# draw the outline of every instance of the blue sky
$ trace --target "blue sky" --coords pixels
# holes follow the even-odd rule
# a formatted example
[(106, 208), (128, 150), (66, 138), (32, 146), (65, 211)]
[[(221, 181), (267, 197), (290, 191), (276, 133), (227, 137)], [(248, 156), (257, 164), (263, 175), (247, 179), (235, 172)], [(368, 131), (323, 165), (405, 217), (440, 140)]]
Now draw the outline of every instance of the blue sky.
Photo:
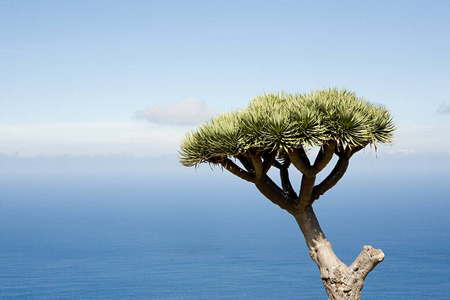
[(382, 148), (379, 155), (421, 155), (433, 153), (448, 160), (450, 156), (450, 59), (450, 2), (445, 1), (100, 1), (0, 1), (0, 154), (4, 157), (65, 157), (123, 155), (141, 158), (175, 157), (180, 137), (188, 130), (216, 113), (244, 106), (253, 97), (264, 92), (303, 92), (326, 87), (345, 87), (373, 102), (384, 104), (394, 115), (399, 128), (394, 147)]

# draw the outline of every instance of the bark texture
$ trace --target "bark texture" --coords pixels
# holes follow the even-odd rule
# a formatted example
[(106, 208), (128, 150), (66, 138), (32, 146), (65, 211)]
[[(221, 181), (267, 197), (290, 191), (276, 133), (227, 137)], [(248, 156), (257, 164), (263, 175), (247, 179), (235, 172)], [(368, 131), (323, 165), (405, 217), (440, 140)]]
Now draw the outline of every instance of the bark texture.
[(357, 300), (361, 298), (361, 291), (364, 284), (364, 280), (370, 271), (374, 269), (376, 265), (384, 260), (384, 253), (380, 250), (375, 249), (370, 246), (364, 246), (362, 251), (356, 259), (349, 267), (337, 258), (333, 250), (331, 244), (326, 238), (320, 227), (312, 207), (310, 207), (304, 211), (299, 213), (294, 216), (304, 236), (311, 257), (318, 266), (320, 271), (320, 275), (325, 288), (328, 295), (328, 299), (337, 300), (345, 299), (346, 300)]

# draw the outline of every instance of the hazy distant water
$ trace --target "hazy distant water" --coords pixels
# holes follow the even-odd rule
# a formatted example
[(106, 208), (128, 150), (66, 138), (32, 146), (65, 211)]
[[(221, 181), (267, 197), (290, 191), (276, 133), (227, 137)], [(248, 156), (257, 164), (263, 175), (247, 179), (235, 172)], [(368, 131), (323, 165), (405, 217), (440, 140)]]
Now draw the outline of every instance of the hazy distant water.
[[(65, 176), (0, 178), (0, 299), (304, 299), (327, 299), (317, 268), (309, 257), (303, 238), (294, 220), (288, 215), (260, 196), (256, 190), (231, 180), (222, 185), (223, 175), (209, 180), (199, 178), (203, 184), (193, 185), (195, 178), (172, 186), (169, 177), (156, 179), (127, 176)], [(407, 181), (387, 183), (381, 190), (376, 187), (377, 183), (353, 184), (349, 181), (317, 203), (316, 212), (324, 230), (339, 257), (348, 264), (354, 260), (366, 243), (384, 251), (386, 259), (367, 277), (362, 299), (449, 299), (450, 277), (449, 188), (444, 177), (424, 185)], [(236, 191), (227, 187), (237, 185)]]

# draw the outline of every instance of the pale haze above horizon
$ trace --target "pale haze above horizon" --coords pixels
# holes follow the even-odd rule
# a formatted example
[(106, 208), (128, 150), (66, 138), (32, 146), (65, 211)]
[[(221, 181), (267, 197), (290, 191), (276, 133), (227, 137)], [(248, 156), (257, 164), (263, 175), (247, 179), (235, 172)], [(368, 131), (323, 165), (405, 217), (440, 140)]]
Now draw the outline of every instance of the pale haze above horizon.
[(371, 2), (349, 1), (116, 1), (3, 1), (0, 5), (0, 91), (0, 155), (13, 157), (127, 155), (145, 158), (176, 155), (180, 140), (186, 132), (221, 112), (243, 107), (254, 97), (263, 93), (283, 91), (294, 93), (329, 87), (347, 88), (369, 101), (386, 106), (394, 116), (398, 129), (393, 147), (382, 147), (380, 153), (387, 155), (418, 155), (432, 153), (450, 158), (450, 39), (450, 1), (381, 1)]

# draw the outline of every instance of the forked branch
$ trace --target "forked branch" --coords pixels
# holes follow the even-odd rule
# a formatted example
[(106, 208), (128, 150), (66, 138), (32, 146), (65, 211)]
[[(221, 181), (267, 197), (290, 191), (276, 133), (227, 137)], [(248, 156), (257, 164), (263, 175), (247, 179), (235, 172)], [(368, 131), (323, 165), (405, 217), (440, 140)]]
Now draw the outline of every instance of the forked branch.
[[(290, 149), (284, 163), (282, 163), (276, 160), (276, 152), (254, 153), (241, 154), (235, 157), (239, 160), (246, 170), (243, 169), (227, 158), (221, 160), (220, 163), (223, 167), (235, 175), (247, 181), (255, 183), (260, 192), (280, 207), (289, 211), (293, 209), (298, 210), (304, 210), (311, 205), (327, 191), (337, 184), (337, 183), (344, 175), (348, 167), (350, 157), (365, 147), (348, 148), (348, 146), (344, 147), (338, 147), (335, 141), (330, 141), (321, 148), (312, 166), (303, 148)], [(299, 194), (295, 192), (290, 181), (288, 167), (292, 164), (303, 174)], [(315, 185), (316, 174), (325, 168), (327, 164), (331, 161), (333, 154), (340, 156), (335, 166), (328, 176), (319, 184)], [(281, 188), (276, 184), (266, 175), (271, 166), (274, 166), (280, 170)]]
[(385, 256), (381, 249), (375, 249), (371, 246), (364, 246), (362, 251), (353, 263), (348, 267), (348, 271), (356, 278), (364, 280), (368, 273), (374, 269), (376, 265), (383, 261)]
[(303, 148), (298, 148), (296, 149), (289, 149), (288, 154), (289, 158), (292, 163), (301, 173), (309, 175), (311, 172), (311, 165), (309, 160)]
[(286, 195), (284, 194), (283, 190), (266, 175), (264, 175), (262, 179), (256, 180), (255, 185), (260, 192), (267, 198), (272, 202), (277, 205), (281, 208), (286, 210), (293, 215), (295, 209), (294, 205), (294, 201)]

